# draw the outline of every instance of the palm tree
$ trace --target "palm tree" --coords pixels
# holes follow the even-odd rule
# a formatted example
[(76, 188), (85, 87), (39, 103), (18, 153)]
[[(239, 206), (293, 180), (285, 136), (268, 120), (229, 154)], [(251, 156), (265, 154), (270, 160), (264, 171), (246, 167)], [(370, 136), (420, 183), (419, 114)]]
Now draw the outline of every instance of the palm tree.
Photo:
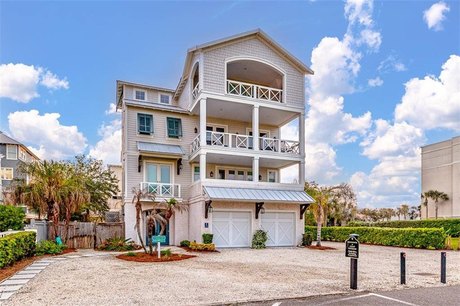
[(430, 198), (435, 201), (435, 219), (439, 218), (438, 217), (438, 205), (439, 200), (444, 201), (450, 200), (447, 194), (446, 193), (435, 190), (431, 190), (427, 192), (429, 197)]
[(400, 207), (401, 213), (403, 216), (405, 221), (406, 219), (407, 221), (407, 216), (409, 213), (409, 205), (405, 204), (402, 204)]
[(421, 197), (422, 205), (425, 206), (426, 211), (426, 215), (425, 218), (428, 219), (428, 205), (429, 193), (427, 192), (423, 193), (421, 193)]
[(147, 250), (144, 243), (141, 232), (141, 227), (142, 205), (142, 200), (150, 197), (154, 199), (154, 194), (148, 192), (147, 188), (143, 190), (136, 187), (133, 187), (132, 191), (133, 195), (133, 199), (132, 202), (135, 206), (136, 214), (136, 219), (135, 228), (137, 232), (140, 243), (146, 254)]
[(309, 209), (313, 211), (317, 224), (317, 235), (316, 242), (317, 240), (316, 246), (321, 246), (321, 230), (325, 219), (326, 211), (331, 196), (331, 192), (334, 187), (322, 187), (314, 182), (310, 183), (305, 183), (305, 191), (315, 199), (315, 202), (310, 205)]
[(168, 221), (169, 220), (165, 219), (160, 210), (154, 209), (147, 213), (147, 217), (146, 221), (147, 225), (147, 233), (148, 237), (149, 255), (153, 255), (152, 237), (155, 233), (156, 226), (160, 225), (160, 235), (164, 235)]
[(402, 212), (400, 207), (399, 207), (394, 209), (395, 213), (395, 214), (398, 218), (399, 221), (402, 213)]

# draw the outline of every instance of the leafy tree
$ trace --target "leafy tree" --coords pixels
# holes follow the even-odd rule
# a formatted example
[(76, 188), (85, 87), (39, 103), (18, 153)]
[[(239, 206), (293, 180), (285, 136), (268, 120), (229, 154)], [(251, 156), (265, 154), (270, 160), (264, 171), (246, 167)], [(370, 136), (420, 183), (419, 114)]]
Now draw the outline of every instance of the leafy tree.
[(404, 220), (407, 220), (407, 217), (409, 213), (409, 205), (405, 204), (403, 204), (400, 206), (400, 210), (401, 214), (404, 218)]
[(446, 193), (435, 190), (430, 190), (427, 192), (427, 196), (433, 200), (434, 200), (435, 204), (435, 219), (439, 218), (438, 217), (439, 200), (444, 201), (450, 200), (447, 194)]
[(25, 214), (22, 208), (9, 205), (0, 205), (0, 232), (6, 231), (10, 229), (15, 230), (19, 230), (23, 229), (24, 225), (24, 220)]
[(420, 212), (420, 208), (417, 206), (411, 206), (409, 210), (409, 218), (410, 220), (414, 220), (418, 217)]

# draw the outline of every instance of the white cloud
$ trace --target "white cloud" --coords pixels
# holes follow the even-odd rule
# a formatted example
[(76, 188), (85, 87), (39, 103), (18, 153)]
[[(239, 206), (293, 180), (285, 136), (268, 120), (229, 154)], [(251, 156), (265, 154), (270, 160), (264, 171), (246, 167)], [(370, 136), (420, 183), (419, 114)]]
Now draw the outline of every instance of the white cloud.
[(377, 68), (379, 72), (383, 73), (387, 73), (393, 71), (399, 72), (406, 71), (407, 69), (405, 65), (402, 62), (396, 55), (392, 54), (389, 55), (389, 56), (380, 62), (378, 68)]
[(86, 139), (82, 133), (78, 131), (77, 126), (66, 126), (61, 124), (58, 119), (62, 116), (58, 113), (47, 113), (40, 115), (37, 109), (28, 111), (17, 111), (8, 115), (9, 129), (13, 137), (19, 141), (32, 146), (28, 147), (42, 159), (53, 159), (57, 160), (70, 158), (83, 152), (87, 146)]
[(405, 84), (405, 93), (402, 98), (401, 103), (396, 106), (395, 113), (395, 120), (398, 122), (406, 121), (410, 124), (423, 129), (445, 128), (460, 131), (460, 56), (456, 55), (451, 55), (449, 59), (443, 64), (441, 72), (438, 79), (434, 76), (426, 76), (422, 79), (414, 78)]
[(121, 120), (117, 119), (118, 120), (114, 120), (109, 124), (104, 124), (99, 128), (98, 134), (103, 138), (97, 142), (95, 146), (90, 149), (89, 155), (95, 158), (102, 160), (106, 164), (120, 164), (121, 144), (122, 131), (121, 130)]
[(68, 89), (69, 87), (69, 82), (64, 78), (65, 79), (60, 79), (54, 74), (49, 71), (45, 71), (42, 69), (40, 69), (40, 72), (42, 72), (40, 84), (48, 88), (53, 90), (60, 89)]
[(368, 85), (371, 87), (377, 87), (382, 86), (384, 82), (383, 81), (380, 77), (375, 77), (377, 78), (369, 79), (368, 81)]
[(62, 89), (69, 89), (69, 84), (66, 79), (60, 79), (54, 74), (48, 70), (41, 67), (35, 67), (32, 65), (27, 65), (20, 63), (16, 64), (10, 63), (0, 65), (0, 97), (8, 98), (21, 103), (28, 103), (33, 99), (39, 97), (38, 86), (41, 85), (51, 90)]
[(423, 12), (423, 18), (427, 25), (429, 29), (434, 29), (432, 30), (438, 31), (442, 30), (442, 23), (445, 19), (445, 13), (449, 12), (451, 10), (450, 9), (446, 3), (442, 1), (439, 2), (434, 4), (428, 9)]
[(117, 113), (116, 104), (114, 103), (110, 103), (109, 107), (105, 112), (106, 115), (116, 114)]

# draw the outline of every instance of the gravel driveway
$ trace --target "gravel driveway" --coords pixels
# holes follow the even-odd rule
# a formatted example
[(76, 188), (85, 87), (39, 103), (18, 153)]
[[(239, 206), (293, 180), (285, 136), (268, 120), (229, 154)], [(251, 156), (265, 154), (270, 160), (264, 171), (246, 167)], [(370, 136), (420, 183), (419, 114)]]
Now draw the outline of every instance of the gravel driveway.
[[(129, 305), (133, 304), (168, 305), (191, 305), (285, 298), (345, 292), (349, 291), (349, 259), (344, 257), (344, 243), (323, 243), (338, 249), (325, 251), (296, 248), (277, 248), (261, 250), (241, 249), (222, 250), (221, 253), (201, 254), (197, 257), (183, 261), (157, 264), (128, 262), (116, 259), (112, 256), (104, 257), (79, 258), (53, 263), (12, 297), (5, 305)], [(358, 290), (385, 290), (401, 288), (429, 286), (439, 286), (440, 251), (420, 250), (361, 245), (360, 249)], [(460, 252), (451, 252), (447, 253), (447, 284), (460, 284)], [(399, 253), (403, 249), (407, 255), (407, 286), (399, 286)]]

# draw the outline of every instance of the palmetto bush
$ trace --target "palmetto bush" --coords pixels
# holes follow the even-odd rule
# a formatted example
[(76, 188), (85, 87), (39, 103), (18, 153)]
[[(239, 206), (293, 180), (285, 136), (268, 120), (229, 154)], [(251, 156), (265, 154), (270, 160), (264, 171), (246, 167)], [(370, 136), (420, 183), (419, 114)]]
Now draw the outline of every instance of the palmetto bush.
[(98, 250), (109, 251), (130, 251), (139, 249), (142, 248), (129, 239), (125, 239), (121, 237), (114, 237), (106, 240), (101, 243), (97, 248)]

